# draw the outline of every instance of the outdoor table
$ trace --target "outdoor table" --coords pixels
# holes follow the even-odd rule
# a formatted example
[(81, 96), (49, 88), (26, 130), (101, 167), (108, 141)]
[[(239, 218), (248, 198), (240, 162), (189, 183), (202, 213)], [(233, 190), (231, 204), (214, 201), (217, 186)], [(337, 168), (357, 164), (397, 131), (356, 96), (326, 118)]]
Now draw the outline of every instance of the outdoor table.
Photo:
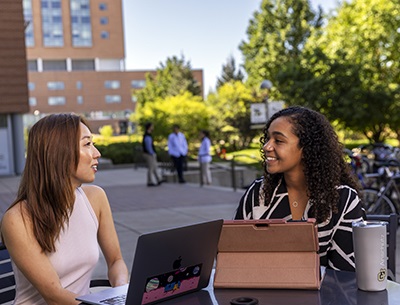
[(400, 304), (400, 284), (396, 282), (388, 281), (387, 289), (379, 292), (368, 292), (362, 291), (357, 288), (355, 272), (335, 271), (327, 268), (320, 290), (299, 290), (277, 289), (213, 289), (212, 279), (208, 287), (198, 292), (192, 293), (160, 303), (158, 304), (167, 305), (230, 305), (231, 300), (236, 298), (243, 297), (256, 298), (259, 305), (340, 305), (395, 305)]

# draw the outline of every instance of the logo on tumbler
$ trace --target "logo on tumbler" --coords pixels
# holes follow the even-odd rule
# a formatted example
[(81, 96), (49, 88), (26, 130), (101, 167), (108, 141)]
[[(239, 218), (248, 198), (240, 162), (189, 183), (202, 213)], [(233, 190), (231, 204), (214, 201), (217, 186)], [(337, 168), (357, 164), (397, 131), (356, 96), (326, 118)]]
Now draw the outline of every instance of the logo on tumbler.
[(386, 269), (382, 269), (384, 268), (380, 269), (380, 270), (377, 277), (379, 282), (381, 282), (385, 280), (386, 276)]
[(387, 259), (386, 255), (387, 247), (385, 239), (386, 236), (385, 235), (381, 235), (380, 240), (380, 263), (381, 267), (385, 267), (385, 264)]

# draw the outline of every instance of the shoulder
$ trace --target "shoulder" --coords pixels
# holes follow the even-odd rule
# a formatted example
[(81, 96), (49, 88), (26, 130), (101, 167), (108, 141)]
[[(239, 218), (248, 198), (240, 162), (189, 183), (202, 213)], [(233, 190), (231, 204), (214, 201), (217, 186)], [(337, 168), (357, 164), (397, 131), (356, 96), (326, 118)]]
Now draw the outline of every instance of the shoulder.
[(1, 231), (5, 238), (9, 236), (13, 234), (19, 234), (16, 232), (23, 233), (21, 232), (31, 231), (31, 222), (29, 217), (24, 203), (20, 202), (15, 205), (6, 211), (3, 216), (1, 222)]
[(338, 187), (339, 197), (339, 201), (338, 205), (339, 213), (343, 213), (348, 214), (348, 213), (357, 215), (362, 215), (362, 208), (361, 201), (356, 190), (347, 185), (341, 185)]
[(261, 177), (256, 179), (247, 187), (246, 193), (257, 191), (259, 191), (262, 187), (264, 179), (265, 178)]
[(82, 189), (85, 193), (88, 198), (95, 196), (95, 197), (100, 196), (106, 196), (104, 189), (99, 186), (90, 184), (91, 185), (84, 185), (81, 187)]
[(25, 206), (24, 202), (19, 202), (7, 210), (4, 214), (2, 219), (2, 223), (6, 221), (15, 219), (16, 220), (21, 219), (27, 216), (26, 206)]
[(96, 185), (85, 185), (81, 187), (89, 201), (92, 207), (96, 212), (100, 211), (105, 204), (108, 205), (108, 199), (104, 189)]
[(340, 195), (340, 199), (342, 200), (348, 198), (354, 198), (358, 197), (358, 194), (356, 190), (347, 185), (341, 185), (337, 187), (337, 189)]

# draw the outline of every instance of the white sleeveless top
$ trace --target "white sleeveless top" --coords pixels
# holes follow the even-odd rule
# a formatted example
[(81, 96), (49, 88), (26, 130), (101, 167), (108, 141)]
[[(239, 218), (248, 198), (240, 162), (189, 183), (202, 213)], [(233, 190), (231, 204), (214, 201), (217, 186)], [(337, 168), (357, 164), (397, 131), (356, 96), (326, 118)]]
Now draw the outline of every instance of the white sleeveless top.
[[(50, 260), (60, 279), (61, 285), (66, 289), (79, 295), (81, 295), (89, 293), (89, 286), (93, 270), (99, 258), (99, 248), (97, 240), (98, 220), (87, 197), (81, 188), (77, 188), (75, 192), (76, 197), (73, 210), (69, 220), (69, 226), (67, 223), (61, 232), (59, 238), (56, 242), (56, 251), (47, 255)], [(15, 274), (16, 286), (16, 296), (13, 304), (47, 304), (37, 290), (31, 284), (13, 262), (13, 269)]]

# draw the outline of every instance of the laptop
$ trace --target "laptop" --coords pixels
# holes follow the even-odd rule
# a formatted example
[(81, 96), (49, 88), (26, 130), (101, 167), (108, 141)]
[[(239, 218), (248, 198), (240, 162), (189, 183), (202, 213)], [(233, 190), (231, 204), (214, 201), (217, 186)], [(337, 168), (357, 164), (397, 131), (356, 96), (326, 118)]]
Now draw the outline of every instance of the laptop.
[(97, 305), (112, 304), (142, 305), (156, 303), (200, 290), (208, 286), (217, 251), (218, 243), (223, 223), (221, 219), (185, 226), (143, 234), (138, 239), (130, 277), (130, 283), (126, 285), (107, 289), (94, 293), (77, 297), (76, 299), (84, 303)]

